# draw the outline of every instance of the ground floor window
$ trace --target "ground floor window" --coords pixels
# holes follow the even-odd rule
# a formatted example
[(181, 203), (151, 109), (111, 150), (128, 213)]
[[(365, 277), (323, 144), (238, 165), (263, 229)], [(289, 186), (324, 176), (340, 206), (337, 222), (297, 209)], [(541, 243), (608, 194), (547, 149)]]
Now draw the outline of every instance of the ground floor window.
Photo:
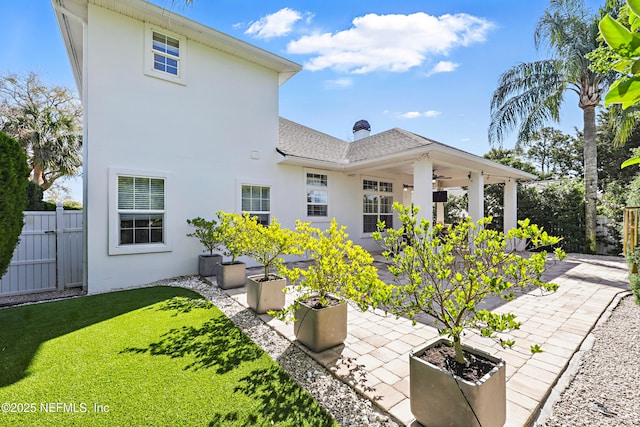
[(307, 216), (312, 217), (328, 217), (328, 176), (324, 174), (312, 173), (307, 173), (306, 176), (307, 212)]
[(248, 185), (242, 185), (241, 194), (242, 204), (241, 208), (243, 212), (247, 212), (254, 216), (258, 217), (259, 222), (264, 225), (268, 225), (270, 221), (270, 187), (266, 186)]
[(118, 193), (119, 245), (139, 245), (157, 243), (164, 243), (165, 189), (165, 181), (161, 178), (154, 178), (119, 175), (118, 180)]
[(379, 220), (385, 222), (385, 226), (389, 228), (393, 227), (393, 195), (388, 193), (393, 193), (393, 183), (389, 182), (370, 179), (364, 179), (362, 188), (363, 192), (363, 233), (370, 233), (377, 230), (377, 224)]
[(170, 252), (172, 248), (171, 228), (168, 218), (170, 214), (170, 187), (172, 180), (172, 173), (124, 168), (109, 168), (109, 179), (108, 192), (109, 196), (108, 227), (109, 255), (121, 255), (162, 252)]

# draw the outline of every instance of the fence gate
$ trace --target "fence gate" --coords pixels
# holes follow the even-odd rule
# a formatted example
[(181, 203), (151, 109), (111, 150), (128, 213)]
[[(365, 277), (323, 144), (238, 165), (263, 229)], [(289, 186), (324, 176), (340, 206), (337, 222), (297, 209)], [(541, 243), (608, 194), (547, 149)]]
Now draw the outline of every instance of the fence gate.
[(59, 205), (55, 212), (48, 211), (40, 212), (25, 212), (24, 219), (25, 223), (20, 237), (20, 241), (14, 252), (12, 260), (7, 271), (0, 281), (0, 296), (7, 296), (47, 291), (60, 290), (71, 287), (82, 286), (82, 211), (65, 211)]

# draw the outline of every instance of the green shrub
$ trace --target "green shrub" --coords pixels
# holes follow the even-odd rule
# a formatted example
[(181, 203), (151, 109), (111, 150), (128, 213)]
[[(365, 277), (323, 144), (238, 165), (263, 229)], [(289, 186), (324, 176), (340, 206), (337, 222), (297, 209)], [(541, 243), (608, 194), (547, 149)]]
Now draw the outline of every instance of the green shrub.
[(41, 186), (32, 181), (29, 181), (26, 191), (27, 193), (27, 205), (25, 210), (30, 211), (40, 211), (44, 210), (43, 197), (43, 191)]
[(281, 255), (299, 255), (303, 253), (303, 249), (300, 246), (300, 235), (292, 230), (283, 228), (274, 216), (268, 225), (264, 225), (258, 222), (258, 218), (245, 212), (242, 217), (243, 228), (248, 235), (248, 239), (242, 239), (247, 245), (244, 249), (244, 254), (252, 258), (264, 266), (263, 281), (268, 281), (271, 267), (279, 267), (284, 261)]
[(319, 296), (319, 303), (324, 307), (328, 306), (329, 297), (352, 300), (362, 312), (386, 303), (389, 299), (393, 288), (380, 280), (371, 254), (350, 240), (345, 226), (340, 226), (334, 218), (326, 231), (313, 227), (308, 222), (296, 221), (296, 230), (300, 252), (306, 252), (311, 261), (309, 268), (289, 267), (279, 264), (279, 273), (290, 280), (297, 294), (296, 301), (279, 312), (268, 313), (284, 321), (294, 320), (294, 314), (299, 307), (301, 302), (313, 296)]
[(637, 274), (630, 274), (629, 278), (630, 282), (630, 288), (633, 293), (635, 297), (636, 304), (640, 305), (640, 274), (635, 273)]
[(28, 183), (29, 168), (27, 164), (27, 158), (20, 145), (6, 134), (0, 132), (0, 277), (5, 273), (13, 256), (13, 252), (19, 241), (19, 237), (23, 226), (23, 212), (27, 204), (26, 190)]
[(628, 207), (636, 207), (640, 206), (640, 174), (628, 185), (627, 190), (627, 198), (626, 202)]
[[(80, 202), (72, 201), (64, 201), (63, 204), (63, 210), (82, 210), (82, 205)], [(42, 211), (55, 211), (57, 207), (57, 202), (49, 200), (42, 203)]]
[(189, 237), (193, 237), (198, 239), (204, 248), (205, 252), (208, 251), (210, 255), (213, 255), (214, 250), (221, 250), (222, 248), (220, 231), (218, 227), (216, 219), (208, 220), (201, 217), (197, 217), (195, 218), (186, 220), (188, 224), (194, 227), (194, 231), (186, 235)]
[[(557, 290), (557, 285), (543, 280), (547, 255), (545, 251), (523, 256), (515, 249), (524, 241), (528, 242), (528, 248), (557, 244), (558, 240), (527, 220), (519, 221), (518, 228), (511, 229), (507, 234), (489, 228), (490, 217), (473, 222), (470, 218), (454, 226), (432, 225), (427, 220), (418, 217), (419, 208), (402, 206), (396, 202), (393, 209), (398, 213), (400, 225), (398, 229), (385, 229), (383, 222), (378, 224), (378, 231), (371, 236), (384, 248), (383, 256), (390, 261), (389, 270), (393, 275), (396, 286), (389, 305), (389, 311), (397, 316), (405, 316), (416, 322), (414, 318), (419, 313), (427, 314), (436, 320), (440, 334), (448, 336), (456, 351), (456, 361), (461, 364), (467, 364), (462, 351), (461, 340), (467, 328), (479, 329), (482, 336), (498, 339), (503, 346), (512, 346), (514, 341), (501, 339), (496, 333), (519, 328), (520, 324), (511, 313), (491, 312), (482, 308), (484, 299), (496, 296), (508, 301), (514, 298), (513, 288), (532, 286), (551, 291)], [(562, 250), (557, 249), (554, 255), (560, 259), (564, 257)], [(531, 346), (532, 353), (540, 351), (539, 346)]]
[(629, 272), (630, 289), (633, 293), (637, 304), (640, 305), (640, 276), (639, 272), (640, 268), (640, 246), (637, 246), (634, 251), (627, 253), (626, 257), (629, 267), (630, 274)]
[(560, 245), (566, 252), (584, 252), (586, 243), (585, 239), (584, 188), (581, 180), (573, 179), (566, 179), (548, 185), (539, 190), (534, 188), (528, 191), (523, 189), (518, 195), (518, 219), (529, 218), (531, 222), (543, 228), (553, 235), (562, 238)]

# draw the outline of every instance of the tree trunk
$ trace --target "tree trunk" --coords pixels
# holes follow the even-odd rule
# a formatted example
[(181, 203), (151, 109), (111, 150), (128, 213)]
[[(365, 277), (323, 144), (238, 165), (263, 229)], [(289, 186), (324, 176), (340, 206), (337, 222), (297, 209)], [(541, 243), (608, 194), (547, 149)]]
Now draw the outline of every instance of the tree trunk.
[(597, 164), (597, 151), (596, 130), (595, 105), (587, 105), (583, 107), (584, 133), (584, 175), (585, 197), (585, 225), (586, 233), (585, 248), (588, 253), (595, 253), (596, 249), (597, 204), (598, 179)]
[(33, 165), (32, 181), (42, 187), (42, 186), (44, 182), (44, 171), (40, 164), (36, 162)]
[(460, 337), (453, 337), (455, 355), (456, 361), (460, 364), (465, 365), (469, 364), (465, 357), (463, 351), (461, 343)]

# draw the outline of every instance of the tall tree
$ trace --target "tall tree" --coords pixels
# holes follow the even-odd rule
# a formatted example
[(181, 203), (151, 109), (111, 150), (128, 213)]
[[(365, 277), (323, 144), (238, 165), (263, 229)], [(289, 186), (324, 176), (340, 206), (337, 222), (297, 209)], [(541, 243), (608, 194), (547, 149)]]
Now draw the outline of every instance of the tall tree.
[(34, 72), (23, 76), (12, 74), (0, 75), (0, 129), (10, 135), (18, 141), (27, 155), (31, 170), (30, 179), (46, 190), (60, 177), (78, 174), (82, 163), (81, 144), (81, 118), (82, 112), (80, 103), (70, 90), (62, 87), (50, 87), (44, 84)]
[(566, 91), (574, 91), (579, 97), (578, 105), (583, 111), (585, 212), (587, 252), (595, 252), (596, 242), (596, 205), (598, 184), (597, 179), (596, 108), (601, 102), (603, 91), (608, 87), (610, 76), (596, 73), (589, 69), (589, 60), (584, 56), (598, 46), (598, 15), (588, 13), (582, 0), (551, 0), (550, 4), (538, 23), (534, 36), (536, 48), (547, 47), (552, 58), (517, 65), (508, 70), (501, 76), (491, 102), (491, 121), (489, 129), (489, 140), (500, 144), (506, 135), (520, 123), (518, 137), (519, 141), (527, 141), (537, 131), (550, 121), (559, 122), (560, 110)]
[(565, 134), (557, 129), (549, 127), (545, 127), (534, 133), (530, 139), (522, 142), (523, 145), (524, 157), (540, 167), (539, 174), (541, 178), (560, 178), (576, 175), (572, 169), (567, 170), (567, 159), (571, 158), (575, 145), (573, 137)]

